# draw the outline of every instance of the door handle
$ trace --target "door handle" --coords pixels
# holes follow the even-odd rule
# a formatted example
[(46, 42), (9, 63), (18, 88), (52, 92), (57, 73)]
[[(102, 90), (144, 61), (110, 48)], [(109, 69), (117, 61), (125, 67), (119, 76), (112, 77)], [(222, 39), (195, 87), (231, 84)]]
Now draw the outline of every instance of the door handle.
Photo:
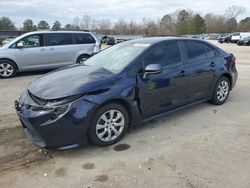
[(45, 51), (47, 51), (47, 49), (43, 48), (40, 50), (44, 52)]
[(181, 70), (180, 73), (181, 76), (185, 76), (186, 75), (186, 71), (185, 70)]
[(55, 50), (55, 48), (50, 48), (51, 51)]
[(208, 65), (211, 67), (215, 67), (215, 63), (213, 62), (212, 62)]

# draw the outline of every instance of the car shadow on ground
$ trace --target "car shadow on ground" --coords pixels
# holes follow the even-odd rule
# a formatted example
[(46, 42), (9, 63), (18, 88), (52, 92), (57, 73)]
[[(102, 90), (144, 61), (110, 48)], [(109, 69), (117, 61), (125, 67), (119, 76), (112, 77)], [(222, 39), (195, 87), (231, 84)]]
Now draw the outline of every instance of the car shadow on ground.
[[(133, 147), (133, 140), (140, 143), (142, 141), (141, 138), (145, 139), (142, 140), (150, 140), (151, 138), (144, 138), (144, 137), (145, 133), (149, 131), (152, 132), (152, 135), (156, 135), (158, 134), (151, 131), (162, 128), (166, 129), (167, 132), (169, 127), (168, 122), (174, 122), (178, 121), (178, 118), (180, 118), (184, 116), (189, 116), (196, 113), (200, 111), (204, 108), (211, 108), (211, 113), (214, 113), (214, 108), (210, 104), (205, 102), (205, 103), (198, 104), (188, 108), (172, 113), (169, 114), (153, 120), (148, 121), (139, 125), (132, 127), (130, 127), (128, 131), (122, 139), (117, 143), (113, 145), (104, 147), (92, 146), (94, 145), (89, 144), (85, 146), (80, 146), (80, 147), (68, 150), (62, 150), (60, 151), (61, 153), (64, 157), (77, 158), (84, 155), (86, 152), (88, 156), (94, 155), (93, 156), (104, 154), (102, 153), (111, 151), (118, 152), (128, 150), (128, 149)], [(178, 124), (174, 123), (174, 126), (179, 126)], [(169, 136), (166, 135), (166, 139), (169, 139)], [(137, 137), (139, 136), (140, 138)]]
[(36, 71), (22, 72), (18, 72), (15, 77), (15, 78), (22, 77), (30, 76), (43, 75), (48, 73), (54, 70), (39, 70), (41, 71)]

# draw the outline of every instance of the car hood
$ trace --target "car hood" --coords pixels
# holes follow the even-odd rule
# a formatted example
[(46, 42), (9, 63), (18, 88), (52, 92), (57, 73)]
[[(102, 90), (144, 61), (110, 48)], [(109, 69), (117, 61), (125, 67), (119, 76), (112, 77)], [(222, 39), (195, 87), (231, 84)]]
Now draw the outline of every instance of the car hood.
[(6, 46), (4, 45), (2, 46), (0, 46), (0, 53), (2, 53), (6, 48)]
[(63, 98), (76, 95), (82, 95), (86, 94), (90, 92), (101, 91), (107, 90), (110, 86), (111, 82), (111, 78), (115, 76), (115, 74), (101, 67), (78, 65), (67, 68), (63, 68), (48, 74), (34, 81), (29, 85), (28, 90), (30, 92), (37, 97), (42, 98), (40, 99), (50, 100)]

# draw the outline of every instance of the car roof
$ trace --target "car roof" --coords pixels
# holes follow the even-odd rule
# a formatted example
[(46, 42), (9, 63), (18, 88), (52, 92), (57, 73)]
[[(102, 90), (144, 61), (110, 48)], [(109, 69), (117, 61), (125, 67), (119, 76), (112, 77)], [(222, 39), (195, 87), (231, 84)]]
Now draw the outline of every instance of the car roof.
[(198, 41), (204, 41), (204, 40), (192, 38), (182, 37), (147, 37), (149, 38), (136, 39), (128, 41), (128, 42), (137, 43), (144, 43), (149, 44), (153, 45), (151, 44), (156, 44), (156, 43), (165, 41), (178, 40), (183, 40)]
[(76, 31), (64, 30), (66, 31), (62, 30), (55, 31), (53, 30), (39, 30), (41, 31), (37, 31), (29, 32), (25, 33), (17, 37), (9, 43), (8, 44), (6, 47), (8, 47), (12, 45), (17, 41), (24, 37), (35, 34), (39, 34), (54, 33), (85, 33), (92, 34), (92, 36), (96, 36), (95, 35), (93, 32), (87, 31)]
[(55, 31), (51, 30), (43, 30), (39, 31), (36, 31), (25, 33), (30, 35), (31, 34), (37, 34), (52, 33), (90, 33), (92, 32), (84, 31), (74, 31), (64, 30), (66, 31), (62, 30)]

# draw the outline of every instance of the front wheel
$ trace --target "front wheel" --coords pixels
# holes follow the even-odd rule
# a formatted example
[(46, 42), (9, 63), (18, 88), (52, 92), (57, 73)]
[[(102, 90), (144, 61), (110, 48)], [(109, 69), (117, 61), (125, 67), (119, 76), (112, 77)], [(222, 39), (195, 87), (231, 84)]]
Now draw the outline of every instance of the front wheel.
[(17, 71), (17, 69), (16, 65), (12, 62), (8, 60), (0, 60), (0, 78), (9, 78), (14, 77)]
[(122, 105), (114, 103), (110, 103), (100, 108), (95, 114), (90, 126), (88, 133), (89, 138), (92, 144), (100, 146), (107, 146), (115, 143), (120, 140), (125, 133), (128, 127), (129, 123), (129, 116), (127, 111)]
[(230, 91), (230, 81), (225, 77), (221, 77), (216, 84), (215, 88), (214, 88), (212, 97), (211, 102), (216, 105), (220, 105), (224, 103), (227, 99)]

